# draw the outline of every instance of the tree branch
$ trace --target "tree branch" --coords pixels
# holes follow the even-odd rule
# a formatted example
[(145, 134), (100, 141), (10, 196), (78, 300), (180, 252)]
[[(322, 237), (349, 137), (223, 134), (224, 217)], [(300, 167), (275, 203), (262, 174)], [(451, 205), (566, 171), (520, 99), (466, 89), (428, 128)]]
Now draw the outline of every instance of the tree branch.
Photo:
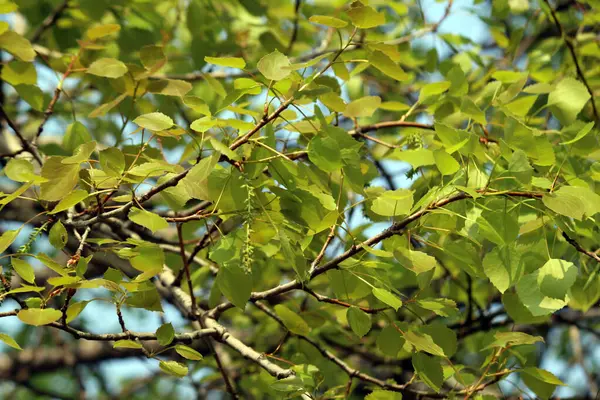
[[(0, 115), (7, 123), (16, 135), (21, 143), (24, 150), (30, 153), (38, 163), (41, 166), (43, 162), (41, 157), (33, 145), (28, 141), (24, 137), (20, 132), (20, 131), (5, 112), (4, 108), (0, 104)], [(17, 155), (19, 152), (18, 152), (13, 155)]]
[(48, 29), (54, 26), (63, 13), (68, 7), (68, 0), (64, 0), (63, 2), (54, 9), (52, 13), (47, 16), (42, 23), (35, 31), (32, 36), (30, 40), (31, 43), (36, 43), (41, 37), (44, 32)]

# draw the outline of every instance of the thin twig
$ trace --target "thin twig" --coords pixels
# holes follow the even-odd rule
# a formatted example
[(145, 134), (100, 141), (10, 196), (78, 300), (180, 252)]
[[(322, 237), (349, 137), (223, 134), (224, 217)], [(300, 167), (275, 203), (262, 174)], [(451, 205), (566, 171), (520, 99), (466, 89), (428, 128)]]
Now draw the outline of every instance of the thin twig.
[(589, 84), (586, 79), (582, 68), (577, 58), (576, 51), (571, 39), (567, 37), (566, 33), (561, 24), (556, 13), (550, 4), (548, 0), (544, 0), (550, 11), (552, 17), (559, 33), (563, 39), (570, 53), (576, 68), (577, 74), (579, 78), (586, 88), (590, 96), (593, 112), (596, 122), (599, 123), (600, 121), (600, 115), (597, 108), (595, 103), (594, 94)]
[(600, 255), (594, 252), (585, 249), (575, 240), (569, 237), (567, 233), (563, 231), (562, 235), (568, 243), (572, 245), (577, 251), (583, 254), (584, 254), (600, 263)]
[[(7, 123), (13, 131), (17, 136), (22, 145), (23, 149), (28, 152), (33, 156), (40, 166), (43, 164), (42, 158), (41, 157), (33, 145), (28, 141), (24, 137), (20, 132), (20, 131), (5, 112), (4, 108), (0, 104), (0, 115)], [(20, 153), (16, 152), (15, 155)]]
[(56, 23), (63, 13), (68, 7), (68, 0), (64, 0), (59, 6), (52, 11), (52, 13), (47, 16), (42, 23), (35, 31), (32, 36), (30, 40), (31, 43), (36, 43), (41, 37), (44, 32), (56, 24)]
[(293, 25), (292, 35), (291, 36), (290, 41), (286, 50), (286, 54), (290, 54), (292, 50), (293, 46), (296, 41), (298, 35), (299, 21), (300, 12), (301, 0), (295, 0), (295, 15)]

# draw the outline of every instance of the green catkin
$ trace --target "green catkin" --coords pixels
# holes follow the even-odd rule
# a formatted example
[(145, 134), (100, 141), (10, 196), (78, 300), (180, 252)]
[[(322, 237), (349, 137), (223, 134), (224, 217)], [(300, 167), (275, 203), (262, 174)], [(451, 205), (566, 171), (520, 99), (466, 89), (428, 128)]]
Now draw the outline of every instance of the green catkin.
[(244, 202), (246, 207), (245, 208), (243, 217), (244, 219), (243, 225), (245, 230), (244, 244), (242, 250), (242, 267), (246, 273), (251, 273), (253, 260), (254, 247), (251, 240), (251, 236), (253, 231), (251, 226), (254, 218), (254, 201), (255, 197), (254, 188), (251, 184), (249, 178), (244, 174), (244, 184), (241, 186), (248, 192)]

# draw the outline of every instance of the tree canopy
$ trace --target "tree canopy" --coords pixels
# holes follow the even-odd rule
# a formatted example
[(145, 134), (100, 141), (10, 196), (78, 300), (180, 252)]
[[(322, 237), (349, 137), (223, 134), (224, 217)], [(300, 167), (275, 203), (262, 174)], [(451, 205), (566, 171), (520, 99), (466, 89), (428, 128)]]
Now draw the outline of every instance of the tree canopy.
[(328, 399), (499, 398), (597, 397), (600, 372), (597, 348), (600, 335), (600, 164), (598, 92), (600, 88), (599, 0), (392, 1), (376, 0), (7, 0), (0, 2), (1, 87), (0, 274), (0, 398), (159, 398)]

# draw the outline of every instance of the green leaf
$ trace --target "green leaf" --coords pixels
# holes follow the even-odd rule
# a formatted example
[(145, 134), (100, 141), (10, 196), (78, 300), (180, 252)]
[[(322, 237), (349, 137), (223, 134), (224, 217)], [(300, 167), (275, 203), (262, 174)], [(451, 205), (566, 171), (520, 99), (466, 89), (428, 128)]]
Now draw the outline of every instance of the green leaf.
[(167, 346), (173, 341), (175, 333), (174, 329), (171, 323), (165, 323), (158, 328), (156, 332), (158, 343), (163, 346)]
[(315, 136), (310, 142), (308, 148), (308, 156), (311, 162), (315, 164), (320, 169), (326, 172), (330, 172), (339, 171), (343, 166), (341, 150), (337, 141), (331, 137)]
[(0, 341), (4, 342), (7, 345), (18, 350), (22, 350), (22, 349), (19, 345), (13, 338), (8, 335), (4, 333), (0, 333)]
[(337, 18), (329, 16), (319, 15), (314, 15), (309, 18), (310, 22), (323, 25), (330, 27), (337, 28), (343, 28), (347, 26), (347, 22)]
[(35, 276), (33, 267), (25, 261), (15, 257), (11, 257), (11, 262), (12, 266), (17, 274), (24, 280), (30, 283), (35, 283)]
[(59, 201), (69, 193), (70, 193), (79, 180), (79, 164), (62, 164), (63, 157), (52, 156), (47, 159), (46, 160), (42, 168), (41, 175), (49, 181), (40, 184), (41, 190), (40, 199), (48, 201)]
[(392, 154), (393, 159), (406, 162), (410, 164), (414, 169), (416, 169), (422, 166), (432, 165), (435, 164), (435, 159), (431, 150), (422, 148), (423, 149), (410, 150), (396, 149)]
[(394, 251), (394, 256), (402, 266), (412, 271), (418, 275), (426, 272), (430, 270), (434, 269), (437, 263), (435, 258), (423, 252), (399, 248)]
[(64, 164), (74, 164), (79, 165), (80, 163), (88, 161), (91, 155), (96, 148), (97, 143), (94, 141), (89, 141), (91, 142), (84, 143), (78, 146), (75, 150), (73, 156), (65, 158), (61, 161)]
[[(126, 304), (131, 307), (142, 308), (149, 311), (163, 312), (163, 309), (161, 305), (161, 298), (156, 288), (153, 283), (147, 280), (144, 280), (139, 283), (138, 290), (127, 298)], [(156, 275), (152, 269), (151, 272), (146, 275)], [(136, 281), (140, 281), (137, 277)], [(148, 276), (149, 279), (152, 276)], [(162, 258), (164, 261), (164, 256)]]
[(421, 90), (419, 96), (419, 101), (420, 103), (424, 101), (433, 96), (435, 96), (443, 93), (449, 89), (452, 83), (448, 81), (440, 81), (442, 82), (437, 82), (426, 84)]
[(120, 31), (121, 30), (121, 26), (117, 24), (99, 24), (101, 25), (96, 25), (86, 30), (85, 36), (92, 41), (101, 38), (111, 35)]
[(66, 313), (67, 315), (66, 322), (69, 323), (73, 321), (85, 308), (91, 301), (81, 301), (79, 302), (75, 302), (70, 304), (67, 309)]
[(0, 78), (13, 86), (22, 85), (37, 85), (37, 73), (33, 63), (14, 60), (3, 66), (0, 76)]
[(33, 62), (35, 58), (36, 54), (30, 42), (26, 39), (20, 35), (13, 31), (9, 30), (3, 33), (0, 37), (0, 48), (5, 50), (21, 60), (27, 62)]
[(59, 212), (67, 210), (87, 198), (89, 195), (86, 191), (81, 189), (78, 189), (71, 192), (64, 197), (54, 208), (49, 214), (55, 214)]
[(373, 66), (384, 74), (398, 81), (404, 81), (410, 78), (406, 72), (384, 53), (380, 51), (376, 51), (369, 57), (369, 61)]
[(129, 211), (128, 217), (131, 221), (148, 229), (154, 233), (158, 230), (168, 228), (169, 226), (168, 222), (163, 218), (156, 214), (151, 212), (134, 207)]
[(178, 362), (174, 361), (161, 361), (159, 362), (159, 366), (162, 371), (170, 375), (182, 378), (186, 376), (188, 372), (188, 367)]
[(241, 160), (241, 157), (236, 152), (232, 150), (226, 145), (220, 141), (216, 139), (212, 138), (210, 138), (210, 142), (214, 149), (220, 153), (226, 156), (231, 160), (237, 161)]
[(227, 265), (220, 268), (217, 277), (217, 283), (221, 291), (229, 301), (230, 301), (237, 307), (244, 309), (247, 302), (250, 297), (252, 288), (252, 276), (236, 265)]
[(50, 308), (41, 309), (37, 308), (21, 309), (17, 314), (18, 319), (24, 323), (30, 325), (39, 326), (46, 325), (53, 322), (58, 320), (62, 315), (62, 311)]
[(369, 6), (366, 6), (356, 0), (351, 6), (351, 8), (346, 12), (352, 23), (355, 27), (363, 29), (367, 29), (379, 26), (385, 24), (386, 22), (385, 14), (378, 12), (373, 8)]
[(194, 120), (190, 126), (191, 129), (197, 132), (204, 132), (218, 124), (218, 120), (209, 116), (207, 116)]
[(486, 125), (486, 119), (485, 114), (469, 97), (463, 97), (462, 102), (460, 109), (462, 113), (472, 119), (476, 122), (482, 125)]
[(31, 85), (16, 85), (15, 89), (20, 98), (30, 105), (32, 109), (42, 112), (45, 108), (45, 100), (43, 91), (37, 86)]
[(571, 77), (567, 77), (558, 83), (553, 91), (548, 95), (548, 105), (554, 116), (564, 125), (570, 125), (575, 121), (577, 116), (589, 100), (591, 96), (588, 92), (584, 84)]
[(280, 317), (284, 324), (287, 329), (291, 332), (295, 334), (303, 336), (307, 336), (310, 332), (310, 327), (304, 320), (301, 316), (294, 312), (284, 305), (279, 304), (274, 307), (276, 314)]
[(45, 180), (34, 173), (34, 167), (28, 160), (14, 158), (9, 160), (9, 161), (4, 169), (6, 176), (10, 179), (17, 182), (27, 182), (31, 181), (38, 182)]
[(123, 93), (112, 100), (106, 103), (102, 104), (93, 110), (88, 116), (90, 118), (95, 118), (104, 116), (111, 110), (122, 102), (128, 96), (127, 93)]
[(203, 356), (199, 352), (188, 346), (180, 344), (179, 344), (175, 346), (175, 351), (180, 355), (185, 358), (189, 360), (198, 361), (203, 359)]
[(49, 235), (49, 240), (51, 245), (57, 249), (60, 250), (64, 248), (68, 240), (68, 234), (64, 226), (61, 221), (57, 221), (50, 230)]
[(373, 114), (381, 104), (381, 98), (378, 96), (367, 96), (353, 101), (347, 105), (344, 111), (344, 115), (350, 118), (369, 117), (373, 115)]
[(116, 341), (113, 345), (113, 348), (122, 348), (137, 349), (141, 349), (143, 348), (142, 344), (134, 340), (124, 339), (125, 340), (120, 340)]
[(456, 332), (440, 322), (435, 321), (426, 325), (422, 325), (418, 328), (423, 335), (431, 337), (434, 343), (442, 348), (445, 357), (451, 357), (457, 352), (458, 342)]
[(167, 59), (165, 55), (163, 50), (163, 46), (149, 45), (143, 47), (140, 51), (140, 59), (145, 69), (152, 73), (153, 72), (157, 71), (166, 63)]
[(494, 341), (490, 345), (486, 346), (483, 350), (491, 348), (498, 347), (504, 348), (508, 346), (527, 345), (534, 344), (538, 342), (544, 342), (544, 339), (540, 336), (532, 336), (522, 332), (496, 332), (494, 335)]
[(299, 250), (297, 246), (293, 246), (289, 239), (284, 230), (280, 230), (279, 235), (280, 246), (281, 252), (285, 260), (291, 264), (297, 276), (300, 281), (304, 281), (307, 277), (308, 271), (308, 266), (307, 262), (300, 248)]
[(483, 266), (485, 274), (499, 292), (504, 293), (510, 287), (517, 282), (524, 272), (524, 266), (521, 257), (521, 253), (512, 246), (499, 246), (493, 248), (491, 252), (487, 253), (483, 261)]
[(398, 392), (396, 392), (385, 390), (375, 390), (369, 394), (363, 399), (368, 400), (402, 400), (402, 394)]
[(0, 253), (3, 253), (14, 241), (17, 237), (20, 232), (20, 229), (16, 230), (9, 230), (4, 232), (0, 237)]
[(78, 121), (77, 121), (67, 126), (67, 131), (63, 138), (62, 145), (68, 152), (73, 153), (75, 149), (84, 144), (93, 141), (92, 137), (87, 129), (85, 125)]
[(395, 295), (389, 291), (385, 289), (379, 288), (373, 288), (372, 292), (375, 297), (384, 303), (390, 306), (396, 311), (402, 306), (402, 301)]
[(418, 352), (412, 355), (412, 364), (415, 371), (423, 382), (433, 389), (436, 393), (440, 392), (444, 379), (443, 372), (440, 360), (434, 357), (429, 356), (420, 352)]
[(246, 63), (243, 58), (235, 57), (209, 57), (207, 56), (203, 58), (208, 63), (225, 67), (241, 69), (245, 69)]
[(392, 216), (405, 215), (409, 213), (413, 205), (413, 191), (405, 189), (398, 189), (391, 191), (386, 191), (380, 194), (373, 202), (370, 210), (377, 214), (384, 216)]
[(576, 142), (577, 142), (583, 138), (590, 132), (591, 132), (594, 126), (594, 122), (589, 122), (581, 129), (580, 130), (573, 139), (563, 142), (559, 144), (565, 145), (572, 144)]
[(159, 80), (153, 80), (148, 83), (147, 88), (148, 92), (168, 96), (173, 96), (181, 98), (191, 91), (193, 87), (189, 82), (183, 80), (167, 79), (161, 79)]
[(281, 379), (275, 381), (270, 384), (270, 389), (274, 390), (278, 392), (290, 393), (301, 392), (305, 390), (303, 381), (300, 377), (296, 376), (289, 376), (289, 377)]
[(347, 309), (346, 316), (349, 324), (352, 330), (357, 336), (362, 337), (366, 335), (370, 331), (371, 327), (371, 317), (366, 313), (356, 306), (352, 306)]
[(442, 175), (451, 175), (457, 172), (460, 168), (460, 164), (456, 161), (454, 157), (449, 154), (444, 150), (436, 150), (433, 154), (436, 165), (438, 169)]
[(405, 341), (403, 337), (397, 329), (390, 325), (388, 325), (382, 329), (377, 338), (376, 343), (379, 350), (384, 354), (392, 357), (396, 357), (396, 356), (402, 349), (405, 343)]
[(417, 303), (420, 307), (433, 312), (437, 315), (444, 317), (451, 317), (456, 316), (459, 312), (455, 302), (450, 299), (435, 299), (426, 299), (418, 300)]
[(438, 356), (443, 357), (445, 356), (444, 351), (439, 345), (435, 343), (430, 335), (419, 332), (409, 331), (404, 334), (404, 339), (410, 344), (415, 347), (417, 351), (423, 351)]
[(563, 382), (550, 372), (534, 367), (528, 367), (520, 370), (522, 380), (540, 399), (547, 400), (551, 397), (555, 390), (556, 386), (566, 386)]
[(116, 59), (112, 58), (100, 58), (92, 63), (87, 69), (87, 73), (98, 76), (102, 77), (113, 78), (118, 78), (126, 74), (128, 70), (127, 66), (122, 62)]
[(537, 275), (537, 281), (541, 292), (545, 295), (553, 298), (564, 299), (568, 291), (575, 282), (578, 273), (578, 269), (573, 263), (559, 259), (550, 259), (540, 269), (536, 271)]
[(589, 188), (570, 186), (563, 186), (556, 191), (549, 193), (545, 193), (542, 199), (544, 205), (553, 211), (559, 214), (579, 220), (583, 220), (594, 215), (600, 211), (600, 196), (593, 192)]
[(159, 112), (150, 113), (139, 116), (132, 122), (143, 128), (148, 129), (152, 131), (162, 131), (172, 127), (174, 123), (172, 119), (164, 114)]
[(289, 59), (283, 54), (276, 50), (275, 51), (261, 58), (257, 64), (258, 71), (269, 80), (278, 81), (284, 79), (290, 75), (292, 71)]
[(212, 114), (208, 105), (205, 101), (200, 98), (196, 96), (188, 96), (183, 97), (183, 102), (186, 106), (191, 108), (196, 112), (207, 116), (211, 116)]
[(58, 263), (51, 258), (47, 255), (43, 253), (41, 253), (36, 255), (36, 258), (46, 266), (55, 272), (62, 276), (68, 276), (69, 272), (66, 270), (64, 266)]
[(509, 292), (505, 292), (502, 296), (502, 302), (507, 313), (514, 322), (518, 324), (534, 324), (541, 323), (546, 321), (548, 317), (546, 316), (541, 316), (535, 317), (529, 310), (521, 301), (516, 293)]
[(109, 147), (99, 152), (99, 158), (100, 164), (102, 168), (107, 174), (115, 176), (120, 176), (124, 172), (125, 166), (125, 158), (123, 153), (120, 149), (113, 147)]
[(565, 300), (552, 298), (545, 295), (541, 292), (538, 281), (538, 274), (537, 272), (523, 276), (516, 286), (518, 296), (521, 301), (534, 317), (548, 315), (566, 306)]

